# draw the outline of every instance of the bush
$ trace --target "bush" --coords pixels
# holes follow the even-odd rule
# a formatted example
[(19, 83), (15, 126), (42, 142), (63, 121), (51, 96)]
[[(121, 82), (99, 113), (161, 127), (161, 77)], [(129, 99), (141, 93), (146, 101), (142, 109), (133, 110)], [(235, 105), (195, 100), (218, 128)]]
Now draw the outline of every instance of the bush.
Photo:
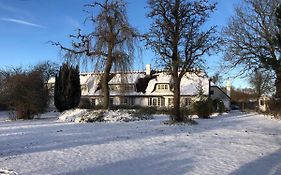
[(109, 108), (112, 110), (125, 109), (135, 109), (135, 106), (127, 105), (124, 104), (120, 105), (113, 105)]
[(213, 107), (214, 111), (221, 113), (225, 112), (226, 110), (225, 106), (222, 100), (216, 99), (213, 101)]
[(80, 109), (91, 109), (92, 107), (91, 102), (89, 98), (82, 98), (81, 97), (80, 102), (78, 106)]
[(280, 109), (281, 104), (281, 100), (279, 99), (280, 100), (276, 99), (271, 99), (269, 102), (268, 107), (268, 111), (272, 114), (277, 118), (281, 118), (281, 107)]
[(141, 108), (137, 109), (137, 113), (140, 115), (152, 115), (157, 113), (157, 109), (154, 107), (139, 107)]
[(103, 105), (99, 104), (100, 105), (96, 105), (92, 106), (92, 109), (97, 110), (99, 110), (104, 109)]
[(213, 112), (213, 103), (211, 99), (205, 99), (207, 100), (202, 100), (194, 102), (193, 107), (195, 114), (200, 118), (209, 118), (210, 116)]
[(225, 112), (226, 110), (225, 106), (223, 102), (224, 101), (219, 101), (218, 106), (218, 112), (221, 113)]
[(16, 111), (16, 119), (32, 119), (34, 115), (43, 112), (47, 106), (49, 98), (47, 89), (44, 83), (45, 83), (43, 77), (43, 72), (36, 70), (30, 69), (32, 70), (24, 70), (21, 68), (16, 69), (12, 69), (7, 71), (1, 71), (3, 75), (5, 75), (1, 83), (1, 87), (0, 88), (5, 90), (0, 92), (1, 100), (5, 100), (4, 103), (7, 104), (8, 108)]

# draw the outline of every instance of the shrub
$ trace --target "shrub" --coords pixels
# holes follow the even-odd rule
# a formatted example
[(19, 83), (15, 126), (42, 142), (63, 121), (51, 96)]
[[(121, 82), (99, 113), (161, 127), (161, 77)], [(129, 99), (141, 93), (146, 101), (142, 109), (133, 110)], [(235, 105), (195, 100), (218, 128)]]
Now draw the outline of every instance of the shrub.
[(221, 113), (225, 112), (226, 110), (225, 106), (223, 102), (223, 101), (220, 100), (218, 104), (218, 112)]
[(78, 106), (80, 109), (91, 109), (92, 107), (91, 102), (89, 98), (82, 98), (81, 97), (80, 102)]
[(281, 100), (279, 99), (280, 100), (276, 99), (271, 99), (268, 104), (268, 111), (272, 114), (277, 118), (281, 118), (281, 107), (280, 109), (281, 104)]
[(109, 108), (112, 110), (125, 109), (135, 109), (135, 106), (127, 105), (124, 104), (120, 105), (113, 105)]
[(157, 113), (157, 109), (154, 107), (139, 107), (141, 108), (137, 109), (137, 113), (140, 115), (152, 115)]
[(191, 110), (188, 108), (181, 108), (181, 114), (186, 117), (189, 117), (191, 114)]
[(8, 108), (16, 111), (16, 119), (32, 119), (34, 115), (43, 112), (47, 106), (48, 102), (48, 91), (44, 83), (43, 75), (43, 71), (33, 70), (35, 69), (28, 70), (24, 70), (21, 68), (17, 68), (5, 71), (1, 71), (2, 76), (3, 75), (0, 87), (3, 91), (0, 91), (1, 101), (6, 104)]
[(225, 106), (222, 100), (216, 99), (213, 101), (213, 107), (214, 111), (221, 113), (225, 112), (226, 110)]
[(193, 108), (196, 115), (200, 118), (209, 118), (210, 116), (213, 112), (212, 100), (208, 98), (209, 99), (203, 100), (203, 99), (199, 101), (194, 102), (193, 104)]
[(96, 105), (92, 106), (92, 109), (97, 110), (99, 110), (104, 109), (103, 105), (99, 104), (100, 105)]

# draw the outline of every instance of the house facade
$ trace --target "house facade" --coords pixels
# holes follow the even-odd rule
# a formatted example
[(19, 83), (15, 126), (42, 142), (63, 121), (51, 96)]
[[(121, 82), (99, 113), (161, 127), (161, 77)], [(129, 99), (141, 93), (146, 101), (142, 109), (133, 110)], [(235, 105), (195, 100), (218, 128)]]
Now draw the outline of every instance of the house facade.
[[(128, 72), (121, 75), (120, 73), (112, 74), (111, 79), (109, 82), (110, 94), (110, 106), (114, 105), (118, 105), (152, 107), (171, 107), (173, 104), (173, 96), (172, 77), (167, 72), (163, 71), (152, 71), (150, 65), (146, 65), (146, 70), (137, 72)], [(201, 86), (204, 92), (204, 95), (208, 96), (209, 94), (210, 86), (208, 77), (202, 73), (200, 76), (194, 73), (187, 73), (183, 76), (180, 87), (181, 93), (181, 107), (190, 107), (192, 103), (193, 98), (198, 94), (197, 86)], [(80, 78), (82, 98), (89, 98), (93, 106), (102, 104), (102, 91), (100, 86), (101, 74), (99, 73), (81, 73)], [(54, 79), (51, 79), (48, 83), (50, 87), (53, 87)]]
[(270, 97), (265, 95), (261, 96), (258, 100), (258, 107), (260, 111), (264, 112), (268, 111), (269, 107)]
[(230, 92), (229, 94), (230, 90), (230, 89), (228, 90), (227, 88), (227, 92), (224, 92), (222, 89), (215, 85), (211, 85), (210, 88), (210, 98), (213, 100), (218, 100), (222, 101), (224, 105), (227, 110), (230, 110), (231, 101)]

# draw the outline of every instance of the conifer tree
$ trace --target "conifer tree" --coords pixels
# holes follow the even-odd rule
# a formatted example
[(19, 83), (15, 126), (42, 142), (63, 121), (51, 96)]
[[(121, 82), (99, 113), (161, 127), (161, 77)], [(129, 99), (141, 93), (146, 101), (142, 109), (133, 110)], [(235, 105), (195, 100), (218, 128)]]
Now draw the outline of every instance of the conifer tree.
[(56, 107), (60, 112), (77, 107), (80, 101), (81, 93), (80, 81), (79, 72), (79, 67), (74, 68), (74, 67), (66, 63), (60, 67), (60, 71), (56, 77), (55, 85), (54, 98), (54, 102)]

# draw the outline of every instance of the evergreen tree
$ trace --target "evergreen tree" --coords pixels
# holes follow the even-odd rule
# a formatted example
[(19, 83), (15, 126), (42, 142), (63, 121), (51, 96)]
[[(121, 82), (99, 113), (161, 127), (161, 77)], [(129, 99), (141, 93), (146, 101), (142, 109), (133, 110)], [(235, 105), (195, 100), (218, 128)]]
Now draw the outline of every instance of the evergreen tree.
[(74, 68), (74, 67), (66, 63), (61, 66), (58, 74), (56, 77), (54, 95), (54, 102), (56, 107), (60, 112), (65, 110), (70, 109), (77, 107), (80, 101), (81, 93), (80, 81), (79, 72), (79, 67)]
[(206, 97), (204, 95), (203, 83), (202, 80), (199, 80), (199, 81), (196, 87), (197, 93), (197, 97), (199, 101), (202, 101), (206, 99)]

